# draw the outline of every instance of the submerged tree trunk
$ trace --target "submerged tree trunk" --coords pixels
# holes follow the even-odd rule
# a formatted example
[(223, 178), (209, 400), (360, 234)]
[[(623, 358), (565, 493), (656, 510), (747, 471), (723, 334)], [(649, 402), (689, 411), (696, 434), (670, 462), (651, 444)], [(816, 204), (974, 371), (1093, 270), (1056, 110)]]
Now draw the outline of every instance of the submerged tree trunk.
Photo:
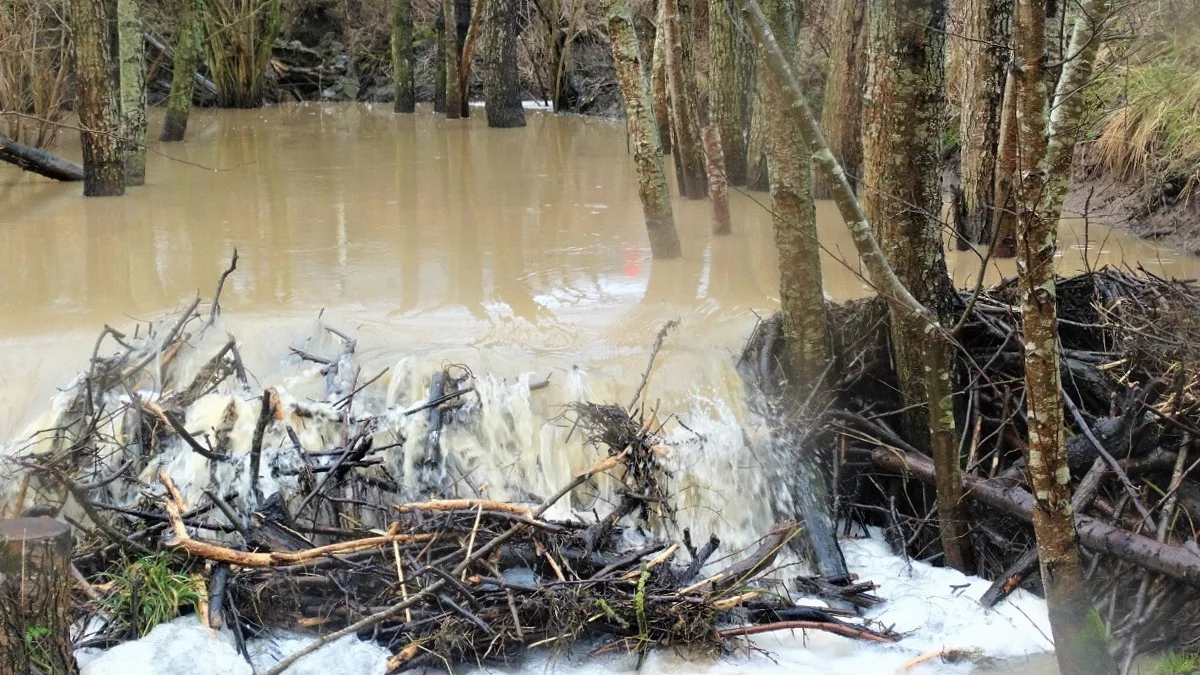
[(458, 56), (458, 78), (461, 93), (459, 97), (460, 105), (460, 118), (466, 118), (470, 116), (469, 93), (465, 75), (468, 71), (468, 67), (464, 65), (462, 57), (464, 53), (472, 16), (472, 0), (456, 0), (455, 18), (456, 22), (455, 37), (456, 41), (455, 46)]
[(731, 217), (728, 197), (725, 158), (723, 154), (721, 134), (717, 126), (711, 124), (702, 129), (709, 193), (713, 214), (713, 234), (731, 234)]
[[(952, 321), (955, 296), (946, 266), (940, 226), (940, 138), (944, 99), (945, 0), (873, 0), (870, 9), (870, 79), (864, 113), (864, 183), (866, 211), (887, 259), (901, 281), (925, 307), (931, 308), (944, 322)], [(961, 494), (960, 464), (952, 405), (952, 353), (944, 335), (929, 330), (926, 322), (905, 312), (892, 315), (891, 331), (893, 355), (906, 414), (901, 421), (908, 438), (917, 447), (930, 447), (940, 474), (937, 497), (942, 543), (947, 563), (964, 572), (972, 571)]]
[(394, 113), (415, 113), (415, 95), (413, 61), (413, 25), (411, 0), (393, 0), (392, 32), (391, 39), (391, 55), (394, 83)]
[(517, 64), (517, 48), (516, 37), (518, 4), (516, 0), (489, 0), (486, 5), (488, 14), (484, 21), (485, 60), (484, 85), (487, 121), (489, 127), (498, 128), (524, 127), (526, 123), (522, 104)]
[(689, 65), (685, 59), (683, 39), (683, 22), (679, 14), (679, 0), (663, 0), (663, 19), (666, 41), (664, 56), (672, 127), (683, 180), (680, 190), (684, 197), (695, 199), (704, 198), (706, 191), (706, 182), (704, 176), (703, 156), (700, 146), (696, 101), (692, 93), (695, 87), (689, 87), (690, 78)]
[(0, 133), (0, 161), (10, 163), (30, 172), (59, 181), (82, 181), (84, 177), (84, 170), (82, 166), (70, 160), (52, 154), (44, 150), (22, 144)]
[(992, 237), (992, 211), (996, 178), (996, 167), (1011, 35), (1012, 0), (971, 0), (967, 3), (965, 55), (962, 65), (962, 90), (960, 134), (962, 149), (960, 163), (962, 193), (966, 211), (964, 222), (957, 224), (960, 237), (973, 244), (990, 244)]
[[(491, 20), (492, 5), (488, 0), (477, 0), (472, 8), (469, 24), (462, 48), (461, 55), (460, 90), (461, 88), (463, 100), (469, 100), (469, 87), (476, 47), (479, 41), (482, 27), (484, 23)], [(515, 38), (516, 23), (514, 19), (513, 28)], [(515, 45), (513, 58), (515, 59)], [(488, 50), (492, 48), (485, 45)]]
[(456, 0), (442, 0), (442, 7), (444, 24), (443, 37), (443, 58), (445, 65), (445, 111), (447, 119), (457, 119), (462, 117), (462, 90), (456, 85), (460, 80), (460, 54), (457, 44), (457, 17)]
[(84, 196), (117, 196), (125, 193), (124, 164), (119, 139), (119, 110), (115, 79), (110, 69), (115, 63), (112, 57), (109, 27), (111, 18), (105, 0), (69, 0), (68, 9), (75, 53), (76, 108), (81, 124), (81, 144), (85, 171)]
[(202, 51), (203, 27), (201, 14), (202, 10), (202, 0), (183, 0), (183, 11), (180, 19), (179, 32), (175, 47), (171, 87), (163, 129), (159, 140), (165, 142), (176, 142), (184, 140), (194, 92), (194, 83)]
[[(816, 383), (824, 370), (828, 356), (826, 317), (814, 203), (811, 191), (811, 157), (805, 148), (781, 84), (768, 71), (765, 83), (767, 125), (770, 139), (767, 145), (769, 163), (771, 206), (776, 247), (779, 253), (780, 293), (789, 370), (802, 392)], [(764, 5), (764, 11), (784, 53), (794, 57), (796, 8), (793, 0), (768, 0)]]
[(651, 94), (639, 60), (639, 51), (629, 0), (609, 0), (607, 11), (609, 35), (619, 83), (625, 104), (628, 131), (639, 179), (639, 195), (642, 203), (652, 255), (657, 259), (681, 257), (681, 247), (674, 223), (664, 166), (662, 148), (651, 105)]
[(743, 99), (752, 82), (745, 79), (746, 70), (739, 61), (739, 52), (748, 51), (745, 37), (736, 16), (731, 14), (725, 0), (709, 0), (709, 98), (710, 118), (720, 138), (728, 183), (742, 186), (746, 181), (747, 161), (747, 133), (748, 121)]
[(1027, 395), (1028, 442), (1026, 460), (1036, 502), (1033, 521), (1059, 669), (1066, 675), (1105, 675), (1118, 672), (1108, 649), (1103, 623), (1089, 601), (1081, 566), (1071, 500), (1070, 478), (1064, 435), (1057, 324), (1056, 291), (1054, 282), (1057, 221), (1038, 211), (1047, 179), (1045, 48), (1045, 0), (1017, 0), (1014, 27), (1014, 88), (1018, 104), (1020, 181), (1017, 200), (1019, 215), (1018, 258), (1025, 351), (1025, 383)]
[(147, 122), (146, 115), (145, 46), (138, 0), (117, 0), (118, 28), (119, 34), (121, 134), (126, 186), (139, 186), (145, 183)]
[(446, 90), (446, 80), (447, 76), (446, 65), (446, 57), (447, 49), (446, 45), (447, 35), (445, 18), (442, 11), (438, 11), (435, 21), (435, 31), (438, 48), (435, 52), (434, 59), (435, 63), (434, 72), (433, 107), (436, 113), (445, 113), (447, 101)]
[[(866, 82), (867, 68), (866, 47), (868, 19), (866, 1), (842, 2), (839, 8), (831, 36), (830, 71), (822, 111), (821, 126), (826, 140), (848, 176), (852, 187), (856, 186), (862, 170), (862, 122), (863, 92)], [(829, 198), (831, 188), (822, 180), (817, 180), (817, 198)]]

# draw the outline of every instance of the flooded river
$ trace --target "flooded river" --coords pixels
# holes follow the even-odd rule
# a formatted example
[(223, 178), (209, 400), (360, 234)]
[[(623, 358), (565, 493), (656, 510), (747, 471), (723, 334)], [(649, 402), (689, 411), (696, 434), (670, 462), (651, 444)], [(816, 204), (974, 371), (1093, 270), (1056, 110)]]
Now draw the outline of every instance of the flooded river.
[[(228, 329), (241, 340), (246, 361), (260, 383), (276, 377), (287, 349), (311, 338), (317, 317), (357, 335), (363, 358), (389, 364), (405, 356), (432, 362), (458, 362), (505, 378), (533, 371), (550, 376), (560, 395), (583, 386), (592, 400), (627, 401), (645, 366), (647, 349), (663, 322), (681, 318), (681, 327), (667, 343), (650, 394), (665, 406), (705, 406), (713, 434), (721, 429), (741, 444), (742, 388), (730, 365), (756, 318), (778, 305), (777, 268), (766, 194), (732, 194), (733, 236), (712, 237), (707, 202), (676, 202), (676, 219), (684, 249), (683, 260), (651, 262), (622, 125), (600, 120), (533, 113), (525, 130), (489, 130), (478, 113), (468, 122), (450, 122), (430, 114), (395, 116), (387, 106), (301, 105), (245, 111), (195, 111), (186, 144), (153, 145), (146, 186), (114, 199), (82, 199), (78, 185), (56, 184), (0, 166), (0, 442), (13, 438), (43, 410), (56, 389), (85, 367), (98, 331), (106, 324), (123, 329), (185, 303), (198, 292), (207, 299), (235, 247), (241, 258), (221, 297)], [(1070, 273), (1095, 264), (1137, 263), (1160, 275), (1197, 276), (1200, 262), (1093, 223), (1070, 222), (1062, 228), (1060, 271)], [(704, 498), (706, 524), (764, 532), (770, 517), (765, 508), (743, 505), (768, 489), (769, 476), (738, 484), (726, 463)], [(820, 203), (818, 213), (827, 294), (839, 300), (868, 294), (846, 230), (831, 203)], [(974, 252), (953, 252), (949, 259), (958, 283), (971, 283), (981, 264)], [(996, 672), (1053, 672), (1044, 656)], [(1011, 260), (990, 264), (988, 279), (1014, 272)], [(667, 664), (667, 672), (686, 672), (688, 667)]]

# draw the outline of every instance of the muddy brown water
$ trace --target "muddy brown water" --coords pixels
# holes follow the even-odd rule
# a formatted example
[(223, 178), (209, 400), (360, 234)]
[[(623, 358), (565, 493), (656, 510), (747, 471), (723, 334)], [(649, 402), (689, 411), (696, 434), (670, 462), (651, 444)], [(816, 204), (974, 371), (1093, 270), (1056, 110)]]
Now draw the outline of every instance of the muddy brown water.
[[(381, 360), (403, 353), (488, 355), (488, 367), (567, 369), (582, 362), (609, 369), (610, 380), (636, 380), (654, 335), (666, 319), (683, 319), (673, 343), (675, 378), (710, 382), (718, 397), (739, 388), (727, 366), (756, 318), (778, 307), (777, 266), (766, 194), (732, 194), (733, 235), (712, 237), (707, 203), (675, 200), (676, 218), (684, 249), (683, 260), (651, 262), (622, 124), (595, 119), (530, 112), (525, 130), (488, 130), (480, 113), (465, 122), (449, 122), (431, 114), (394, 116), (386, 106), (309, 104), (248, 111), (195, 111), (186, 144), (152, 144), (147, 184), (122, 198), (82, 199), (80, 185), (57, 184), (0, 165), (0, 439), (8, 440), (33, 419), (55, 390), (85, 366), (97, 333), (106, 323), (123, 329), (177, 306), (198, 292), (208, 298), (234, 247), (241, 258), (221, 297), (228, 321), (263, 374), (325, 309), (325, 321), (353, 327)], [(1098, 224), (1069, 219), (1061, 229), (1059, 270), (1066, 274), (1099, 264), (1140, 264), (1158, 275), (1193, 277), (1200, 273), (1200, 261)], [(839, 301), (869, 293), (846, 230), (831, 202), (817, 205), (826, 292)], [(959, 284), (971, 283), (981, 264), (974, 252), (950, 252), (948, 261)], [(1037, 657), (991, 672), (1053, 673), (1052, 660)], [(995, 261), (986, 270), (988, 281), (1014, 272), (1013, 261)], [(64, 135), (64, 155), (79, 153)]]

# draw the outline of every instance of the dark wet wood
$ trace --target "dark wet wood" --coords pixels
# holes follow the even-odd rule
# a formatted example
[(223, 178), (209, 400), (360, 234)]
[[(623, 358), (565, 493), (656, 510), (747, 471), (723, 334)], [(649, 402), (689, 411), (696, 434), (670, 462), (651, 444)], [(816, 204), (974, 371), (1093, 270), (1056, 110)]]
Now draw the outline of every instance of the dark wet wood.
[(82, 165), (40, 149), (22, 144), (7, 136), (0, 134), (0, 160), (13, 164), (24, 170), (59, 181), (83, 181), (84, 171)]

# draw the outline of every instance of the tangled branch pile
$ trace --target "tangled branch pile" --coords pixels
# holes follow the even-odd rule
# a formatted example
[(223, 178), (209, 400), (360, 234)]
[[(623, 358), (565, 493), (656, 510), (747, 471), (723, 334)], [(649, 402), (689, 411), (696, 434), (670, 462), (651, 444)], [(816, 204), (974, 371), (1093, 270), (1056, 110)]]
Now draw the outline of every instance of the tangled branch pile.
[[(392, 668), (504, 661), (537, 646), (645, 653), (652, 648), (675, 646), (710, 654), (733, 646), (736, 637), (770, 630), (811, 628), (874, 641), (894, 641), (898, 635), (839, 613), (797, 606), (774, 576), (776, 556), (800, 531), (796, 522), (783, 521), (747, 550), (717, 553), (716, 537), (695, 548), (687, 531), (674, 543), (648, 535), (673, 516), (658, 414), (633, 407), (580, 403), (568, 407), (567, 417), (598, 452), (599, 461), (548, 497), (513, 503), (470, 494), (465, 471), (440, 441), (445, 431), (478, 415), (470, 371), (446, 367), (428, 382), (424, 401), (407, 409), (368, 410), (363, 392), (384, 375), (361, 379), (352, 338), (332, 328), (342, 352), (327, 357), (294, 348), (294, 357), (317, 364), (324, 378), (327, 402), (301, 401), (279, 387), (253, 391), (235, 339), (212, 340), (219, 303), (205, 316), (196, 300), (179, 314), (130, 336), (107, 327), (95, 347), (91, 369), (58, 397), (55, 420), (0, 460), (7, 488), (0, 491), (0, 514), (27, 511), (64, 518), (79, 530), (73, 563), (86, 600), (93, 647), (139, 636), (191, 605), (209, 627), (229, 627), (241, 641), (267, 627), (318, 630), (312, 649), (347, 634), (370, 638), (393, 651)], [(552, 519), (548, 512), (579, 486), (601, 479), (618, 483), (609, 512)], [(870, 583), (832, 591), (871, 603)], [(386, 449), (417, 448), (400, 463)], [(222, 406), (216, 417), (197, 413), (215, 402)], [(425, 425), (403, 426), (416, 415), (429, 416)], [(271, 672), (282, 672), (300, 653), (282, 662)], [(197, 419), (220, 420), (205, 431)], [(110, 339), (116, 353), (100, 355)]]
[[(1078, 528), (1093, 598), (1121, 650), (1127, 668), (1137, 654), (1164, 649), (1196, 649), (1200, 644), (1200, 548), (1195, 540), (1200, 522), (1200, 454), (1195, 445), (1200, 433), (1200, 286), (1190, 281), (1167, 281), (1144, 271), (1105, 269), (1058, 280), (1059, 332), (1067, 442)], [(976, 300), (962, 292), (962, 308), (970, 307), (959, 341), (955, 411), (971, 524), (970, 541), (979, 574), (997, 581), (982, 602), (989, 607), (1022, 585), (1038, 589), (1037, 552), (1030, 523), (1035, 506), (1023, 454), (1027, 435), (1019, 297), (1015, 279), (985, 290)], [(819, 418), (838, 446), (839, 502), (843, 516), (884, 526), (893, 548), (926, 561), (940, 558), (932, 461), (906, 439), (900, 417), (904, 409), (890, 364), (886, 309), (877, 298), (836, 308), (837, 399)], [(743, 362), (753, 364), (760, 377), (774, 377), (767, 354), (778, 348), (777, 330), (763, 326)]]

